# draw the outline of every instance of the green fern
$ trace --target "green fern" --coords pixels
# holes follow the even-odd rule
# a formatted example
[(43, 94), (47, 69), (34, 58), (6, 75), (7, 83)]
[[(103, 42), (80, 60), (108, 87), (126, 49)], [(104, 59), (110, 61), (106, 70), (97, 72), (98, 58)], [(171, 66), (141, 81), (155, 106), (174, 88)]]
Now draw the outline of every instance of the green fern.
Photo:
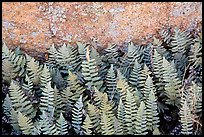
[(163, 71), (163, 79), (165, 83), (165, 94), (167, 95), (168, 99), (166, 101), (167, 104), (170, 104), (175, 105), (179, 107), (180, 107), (180, 99), (181, 95), (180, 97), (181, 91), (181, 82), (177, 75), (176, 69), (174, 67), (173, 61), (171, 65), (163, 56), (163, 65), (162, 63), (163, 69), (162, 67)]
[(32, 119), (30, 119), (24, 115), (20, 112), (18, 112), (18, 121), (21, 131), (22, 129), (23, 134), (28, 135), (35, 135), (40, 134), (35, 132), (36, 131), (37, 131), (34, 126), (31, 120)]
[(128, 131), (127, 132), (127, 127), (124, 125), (126, 125), (125, 122), (125, 116), (126, 112), (125, 114), (125, 108), (123, 103), (121, 99), (120, 100), (118, 106), (118, 111), (117, 115), (118, 123), (117, 133), (120, 135), (127, 135)]
[(10, 91), (9, 93), (12, 104), (12, 108), (13, 106), (14, 110), (16, 110), (22, 113), (32, 119), (33, 118), (35, 117), (36, 113), (36, 111), (32, 105), (31, 101), (28, 98), (23, 92), (21, 89), (21, 88), (15, 81), (11, 81), (11, 86), (10, 84), (9, 91)]
[(145, 103), (142, 101), (139, 108), (138, 107), (136, 118), (136, 133), (139, 135), (146, 135), (147, 133), (147, 123), (146, 114), (146, 110)]
[(124, 101), (125, 113), (125, 123), (128, 131), (127, 134), (135, 134), (136, 128), (135, 130), (136, 124), (136, 119), (137, 111), (138, 107), (137, 109), (137, 104), (133, 94), (131, 94), (129, 90), (127, 90), (126, 99), (125, 103)]
[(53, 111), (54, 107), (54, 90), (51, 86), (51, 82), (48, 82), (46, 86), (43, 88), (42, 89), (42, 97), (40, 98), (41, 100), (40, 105), (41, 106), (39, 107), (42, 113), (44, 111), (50, 113)]
[(192, 115), (190, 111), (189, 107), (186, 100), (185, 101), (184, 100), (181, 108), (180, 111), (180, 118), (182, 119), (180, 119), (182, 127), (181, 129), (181, 133), (186, 135), (190, 135), (192, 134), (193, 126)]
[(82, 97), (81, 95), (78, 100), (74, 106), (72, 110), (72, 125), (77, 135), (78, 134), (79, 134), (81, 130), (82, 118), (83, 114), (82, 110), (83, 112), (83, 108)]
[(179, 53), (184, 54), (186, 53), (186, 50), (191, 43), (192, 43), (192, 39), (190, 34), (189, 33), (180, 31), (180, 29), (176, 28), (174, 30), (174, 35), (173, 33), (172, 40), (170, 45), (172, 48), (171, 50), (175, 56), (175, 53)]
[(146, 112), (147, 126), (150, 131), (153, 131), (154, 129), (159, 127), (158, 122), (159, 124), (159, 119), (157, 109), (158, 109), (157, 104), (157, 100), (155, 96), (154, 90), (152, 88), (149, 94), (149, 97), (147, 98), (146, 105)]
[(99, 109), (95, 106), (93, 104), (87, 103), (88, 105), (88, 111), (87, 112), (91, 120), (91, 122), (93, 126), (93, 131), (97, 134), (101, 134), (102, 130), (101, 132), (101, 126), (100, 121), (101, 121)]
[(105, 135), (113, 135), (114, 133), (114, 129), (110, 116), (109, 118), (105, 112), (103, 112), (101, 118), (101, 124), (102, 134)]
[(67, 122), (63, 116), (62, 112), (61, 114), (60, 112), (60, 117), (57, 119), (56, 124), (57, 130), (59, 133), (59, 135), (67, 135), (68, 134), (68, 130), (67, 129), (68, 125)]
[(116, 75), (113, 69), (113, 64), (111, 64), (111, 66), (107, 74), (106, 79), (106, 85), (107, 89), (106, 87), (106, 92), (110, 101), (111, 100), (114, 98), (115, 94), (117, 94), (116, 87)]
[(27, 83), (26, 85), (25, 81), (22, 86), (22, 89), (27, 92), (28, 95), (33, 96), (34, 94), (33, 83), (30, 79), (26, 73), (25, 80)]
[(51, 81), (51, 75), (49, 71), (49, 70), (45, 64), (42, 70), (39, 78), (40, 78), (40, 84), (43, 88), (44, 87), (48, 84), (47, 83)]
[(4, 80), (8, 83), (10, 83), (12, 79), (14, 79), (17, 75), (17, 70), (15, 70), (15, 68), (11, 62), (7, 59), (4, 59), (2, 63), (2, 75)]
[(88, 114), (87, 113), (85, 120), (84, 120), (82, 128), (84, 129), (84, 134), (87, 135), (92, 135), (92, 130), (91, 130), (93, 127), (91, 120)]
[(89, 88), (93, 87), (94, 86), (98, 89), (100, 90), (101, 86), (102, 88), (103, 81), (101, 81), (101, 79), (98, 74), (98, 70), (96, 64), (95, 59), (90, 59), (89, 54), (88, 52), (87, 55), (87, 61), (83, 61), (82, 64), (82, 73), (84, 77), (85, 81), (86, 79), (86, 84), (88, 87)]
[(4, 114), (9, 118), (11, 117), (11, 115), (12, 103), (10, 98), (8, 94), (6, 94), (6, 96), (4, 100), (3, 105), (2, 104)]
[(34, 60), (36, 59), (32, 58), (31, 61), (30, 60), (27, 64), (27, 69), (29, 78), (30, 78), (34, 85), (38, 85), (40, 82), (40, 76), (42, 72), (41, 73), (42, 67), (40, 64), (39, 66), (39, 62), (37, 61)]
[(42, 113), (41, 118), (38, 124), (38, 128), (40, 129), (41, 134), (46, 135), (59, 135), (59, 131), (58, 131), (56, 126), (53, 122), (53, 121), (49, 119), (51, 118), (49, 118), (47, 113), (43, 110)]

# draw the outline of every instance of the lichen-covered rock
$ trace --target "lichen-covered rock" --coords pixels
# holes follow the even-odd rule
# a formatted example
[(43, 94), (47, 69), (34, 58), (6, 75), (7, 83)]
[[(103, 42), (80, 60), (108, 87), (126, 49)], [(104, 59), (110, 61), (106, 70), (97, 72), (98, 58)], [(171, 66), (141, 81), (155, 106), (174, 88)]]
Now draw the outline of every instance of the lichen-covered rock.
[(21, 46), (24, 50), (40, 52), (46, 51), (46, 49), (53, 43), (58, 45), (64, 42), (74, 42), (79, 41), (91, 43), (97, 43), (97, 46), (101, 47), (105, 47), (109, 42), (117, 44), (120, 46), (125, 42), (133, 41), (134, 42), (145, 37), (151, 37), (160, 28), (165, 25), (171, 26), (169, 25), (192, 29), (196, 28), (198, 23), (202, 21), (202, 2), (68, 2), (17, 2), (3, 2), (2, 7), (2, 33), (3, 41), (7, 43), (10, 46)]

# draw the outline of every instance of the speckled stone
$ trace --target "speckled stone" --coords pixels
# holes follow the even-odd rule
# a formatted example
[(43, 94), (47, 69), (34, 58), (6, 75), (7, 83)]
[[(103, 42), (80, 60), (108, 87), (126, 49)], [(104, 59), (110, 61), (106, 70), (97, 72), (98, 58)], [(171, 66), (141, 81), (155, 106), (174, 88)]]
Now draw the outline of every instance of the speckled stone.
[(161, 27), (166, 25), (177, 26), (183, 28), (196, 28), (198, 23), (202, 22), (202, 2), (66, 2), (15, 2), (2, 2), (2, 39), (10, 46), (20, 46), (26, 50), (30, 50), (34, 52), (43, 52), (53, 43), (59, 45), (65, 42), (73, 42), (79, 41), (88, 43), (92, 43), (93, 40), (96, 41), (99, 47), (106, 47), (108, 43), (114, 43), (120, 46), (125, 42), (133, 41), (137, 43), (139, 39), (140, 39), (154, 35)]

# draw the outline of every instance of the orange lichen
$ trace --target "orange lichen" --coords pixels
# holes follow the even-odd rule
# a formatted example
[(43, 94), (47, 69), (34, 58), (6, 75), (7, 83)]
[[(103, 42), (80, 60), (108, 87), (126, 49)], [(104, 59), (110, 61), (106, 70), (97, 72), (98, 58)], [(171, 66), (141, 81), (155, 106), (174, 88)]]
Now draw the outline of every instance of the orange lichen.
[(43, 52), (53, 43), (59, 45), (65, 42), (73, 42), (80, 41), (90, 43), (92, 39), (97, 39), (97, 43), (104, 48), (109, 43), (114, 43), (120, 46), (125, 42), (131, 41), (136, 42), (150, 34), (155, 34), (158, 29), (165, 25), (172, 26), (176, 26), (184, 28), (190, 27), (195, 22), (202, 22), (202, 6), (201, 2), (186, 3), (164, 2), (68, 2), (70, 3), (62, 2), (21, 2), (3, 2), (2, 5), (2, 33), (3, 39), (9, 46), (14, 45), (18, 45), (25, 49), (29, 49)]

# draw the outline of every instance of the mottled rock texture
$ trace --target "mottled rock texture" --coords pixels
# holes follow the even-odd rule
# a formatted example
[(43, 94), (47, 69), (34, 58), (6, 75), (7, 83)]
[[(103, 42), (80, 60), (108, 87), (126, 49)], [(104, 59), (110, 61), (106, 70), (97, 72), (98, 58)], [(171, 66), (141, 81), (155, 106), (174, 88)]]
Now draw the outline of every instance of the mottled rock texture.
[(196, 28), (199, 23), (202, 23), (202, 2), (2, 2), (2, 40), (7, 43), (9, 47), (19, 46), (25, 50), (35, 52), (43, 52), (53, 43), (60, 45), (64, 42), (74, 42), (78, 41), (95, 44), (100, 47), (106, 47), (108, 43), (114, 43), (121, 46), (126, 42), (132, 41), (137, 43), (141, 42), (140, 39), (149, 38), (153, 35), (163, 26), (176, 26), (182, 28), (192, 29)]

